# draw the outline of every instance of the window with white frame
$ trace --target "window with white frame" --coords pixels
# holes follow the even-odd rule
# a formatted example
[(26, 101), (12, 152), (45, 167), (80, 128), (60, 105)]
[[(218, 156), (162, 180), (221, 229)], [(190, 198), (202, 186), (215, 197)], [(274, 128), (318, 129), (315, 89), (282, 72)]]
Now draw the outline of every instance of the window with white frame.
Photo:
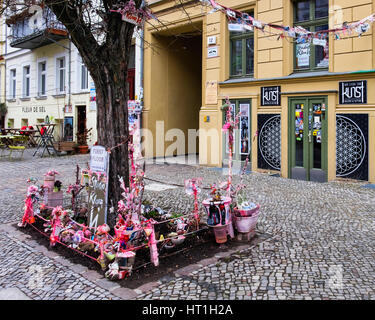
[(45, 96), (46, 94), (46, 62), (44, 61), (38, 63), (38, 96)]
[(56, 74), (56, 85), (57, 93), (65, 93), (65, 57), (61, 57), (63, 58), (58, 58), (56, 61), (56, 65), (57, 69)]
[(30, 66), (24, 66), (23, 69), (23, 97), (25, 98), (30, 97)]
[(16, 97), (16, 69), (11, 69), (10, 72), (10, 97), (11, 99), (15, 99)]
[(82, 60), (80, 65), (81, 77), (81, 90), (87, 90), (88, 88), (88, 70)]

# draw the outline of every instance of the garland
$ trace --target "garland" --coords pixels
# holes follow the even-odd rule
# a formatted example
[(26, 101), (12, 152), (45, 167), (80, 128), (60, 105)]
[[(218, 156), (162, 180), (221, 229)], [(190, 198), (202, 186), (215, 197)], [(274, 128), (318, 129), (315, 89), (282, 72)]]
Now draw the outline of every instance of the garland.
[(350, 36), (353, 32), (357, 33), (359, 37), (364, 33), (370, 30), (371, 25), (375, 20), (375, 13), (372, 14), (355, 23), (350, 23), (344, 22), (341, 27), (313, 32), (307, 30), (299, 25), (294, 27), (279, 25), (264, 22), (255, 19), (248, 14), (219, 4), (213, 0), (198, 0), (202, 3), (213, 8), (208, 14), (218, 11), (225, 13), (230, 23), (233, 24), (233, 29), (237, 29), (235, 31), (251, 30), (256, 29), (266, 32), (264, 27), (268, 27), (283, 32), (280, 34), (273, 34), (279, 36), (278, 39), (287, 37), (295, 39), (297, 43), (313, 42), (313, 39), (324, 40), (328, 38), (329, 34), (333, 34), (336, 40), (339, 40), (341, 34)]

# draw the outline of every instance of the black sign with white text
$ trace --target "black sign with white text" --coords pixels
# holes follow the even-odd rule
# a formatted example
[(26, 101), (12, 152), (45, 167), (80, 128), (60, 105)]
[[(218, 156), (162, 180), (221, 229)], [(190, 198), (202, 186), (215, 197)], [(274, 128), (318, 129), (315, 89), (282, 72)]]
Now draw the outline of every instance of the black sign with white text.
[(339, 104), (366, 104), (367, 102), (367, 83), (366, 79), (361, 81), (355, 81), (339, 82)]
[(281, 101), (280, 97), (281, 93), (281, 87), (279, 86), (273, 86), (271, 87), (261, 87), (261, 106), (280, 106)]

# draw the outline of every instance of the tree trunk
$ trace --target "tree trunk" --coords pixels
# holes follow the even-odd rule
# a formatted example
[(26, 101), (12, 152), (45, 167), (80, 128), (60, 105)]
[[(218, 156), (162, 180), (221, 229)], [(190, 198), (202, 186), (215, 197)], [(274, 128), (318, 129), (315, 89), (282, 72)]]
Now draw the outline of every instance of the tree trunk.
[[(105, 19), (106, 29), (101, 44), (97, 42), (92, 31), (78, 12), (76, 7), (67, 5), (65, 1), (46, 0), (46, 3), (68, 30), (72, 41), (77, 48), (95, 84), (96, 90), (98, 144), (111, 149), (110, 158), (108, 204), (116, 209), (122, 193), (118, 178), (123, 177), (127, 187), (129, 183), (128, 143), (121, 144), (129, 135), (128, 123), (128, 112), (127, 103), (128, 97), (127, 86), (127, 77), (129, 57), (134, 25), (123, 21), (120, 14), (107, 12)], [(103, 1), (106, 7), (111, 8), (116, 4), (122, 3), (122, 1)], [(108, 224), (113, 227), (115, 215), (108, 215)], [(137, 8), (140, 4), (140, 0), (136, 0)]]
[[(119, 177), (123, 177), (125, 182), (129, 182), (128, 147), (128, 143), (125, 142), (128, 136), (128, 120), (127, 99), (126, 80), (127, 70), (118, 67), (111, 70), (105, 65), (98, 68), (103, 70), (102, 78), (94, 80), (96, 85), (97, 103), (97, 120), (98, 144), (107, 148), (111, 148), (110, 153), (108, 204), (116, 209), (118, 201), (120, 200), (122, 191), (119, 182)], [(113, 217), (108, 216), (109, 224), (113, 226)]]

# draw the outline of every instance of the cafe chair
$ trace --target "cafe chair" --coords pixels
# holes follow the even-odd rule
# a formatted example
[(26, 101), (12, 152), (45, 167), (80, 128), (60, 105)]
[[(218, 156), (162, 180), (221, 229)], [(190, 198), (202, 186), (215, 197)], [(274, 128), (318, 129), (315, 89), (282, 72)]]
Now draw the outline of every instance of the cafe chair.
[[(10, 150), (9, 157), (10, 160), (15, 159), (22, 159), (24, 154), (25, 146), (8, 146)], [(19, 156), (17, 157), (12, 158), (13, 153), (14, 154)]]

